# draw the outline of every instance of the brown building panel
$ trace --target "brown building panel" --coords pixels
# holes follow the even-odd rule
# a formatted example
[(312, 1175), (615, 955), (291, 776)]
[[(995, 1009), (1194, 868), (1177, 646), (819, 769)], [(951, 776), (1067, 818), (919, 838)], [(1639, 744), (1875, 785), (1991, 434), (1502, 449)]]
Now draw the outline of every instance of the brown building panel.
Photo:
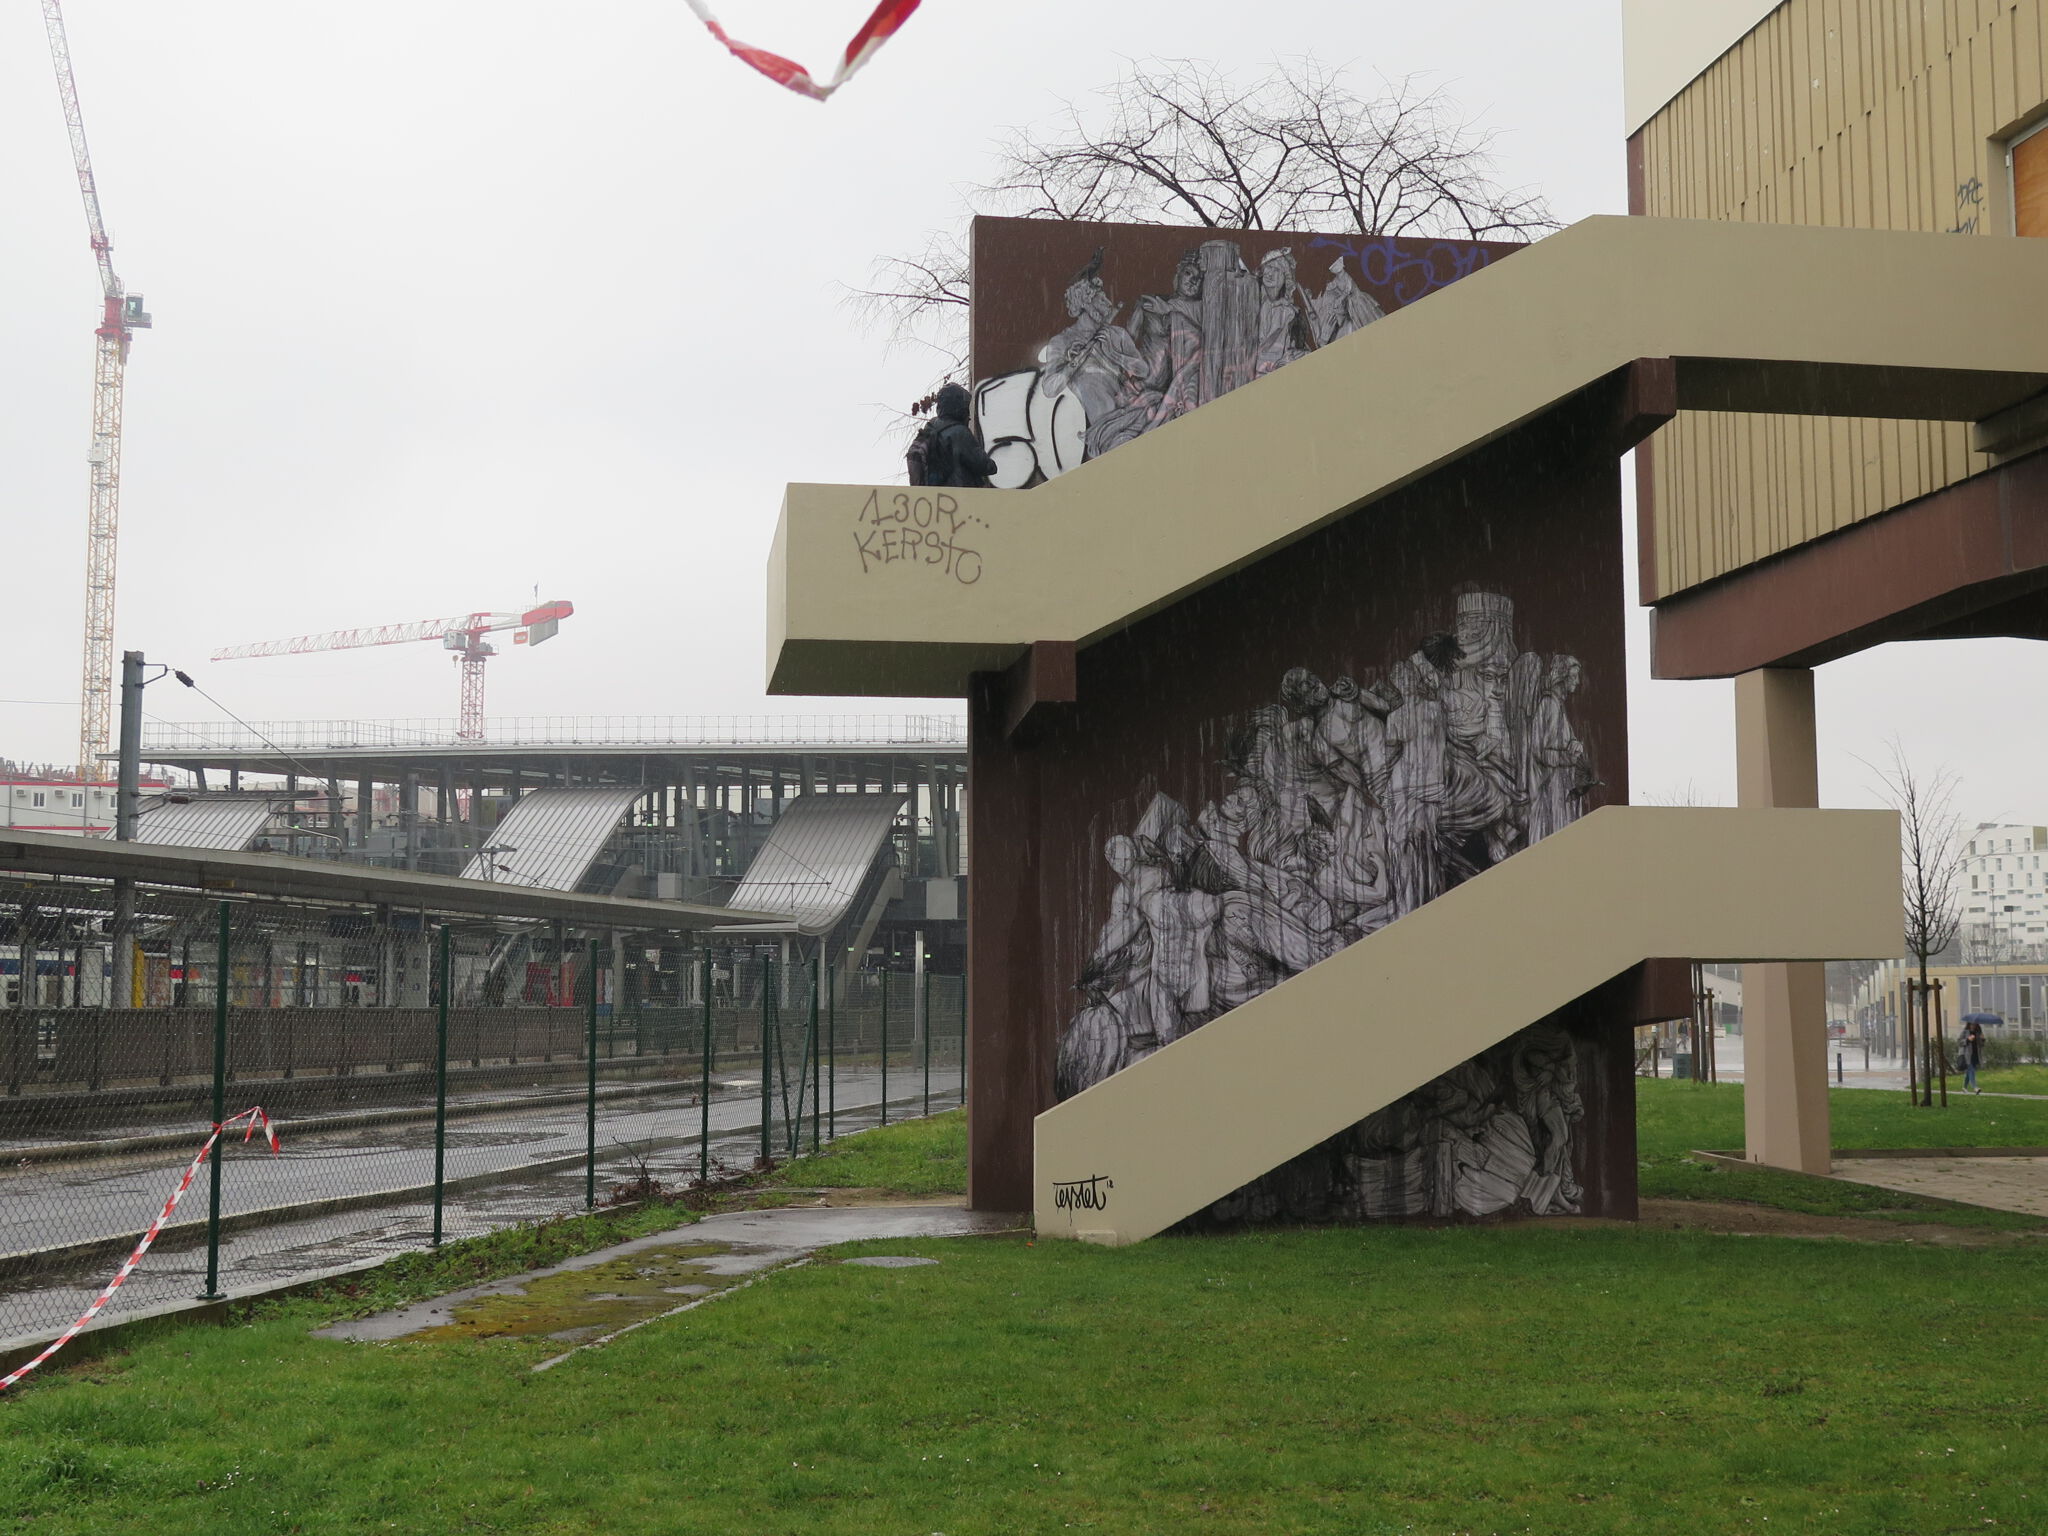
[[(976, 863), (972, 913), (973, 1203), (988, 1209), (1030, 1205), (1030, 1118), (1053, 1103), (1059, 1038), (1088, 1002), (1078, 986), (1097, 954), (1120, 880), (1104, 855), (1110, 840), (1136, 832), (1162, 794), (1196, 817), (1242, 782), (1232, 765), (1234, 736), (1277, 699), (1292, 668), (1373, 685), (1420, 647), (1454, 628), (1461, 593), (1496, 594), (1512, 603), (1513, 644), (1547, 658), (1578, 657), (1585, 681), (1569, 702), (1569, 718), (1598, 778), (1581, 806), (1627, 801), (1626, 705), (1622, 627), (1614, 596), (1621, 583), (1618, 476), (1606, 414), (1567, 410), (1553, 414), (1372, 508), (1350, 517), (1078, 653), (1073, 702), (1032, 709), (1029, 731), (1006, 730), (1021, 714), (996, 674), (983, 675), (970, 703)], [(1587, 1108), (1574, 1164), (1589, 1213), (1634, 1215), (1630, 1026), (1646, 992), (1640, 981), (1551, 1021), (1577, 1040), (1578, 1091)], [(1474, 935), (1473, 964), (1485, 964), (1485, 935)], [(1421, 1017), (1399, 1027), (1427, 1030)]]

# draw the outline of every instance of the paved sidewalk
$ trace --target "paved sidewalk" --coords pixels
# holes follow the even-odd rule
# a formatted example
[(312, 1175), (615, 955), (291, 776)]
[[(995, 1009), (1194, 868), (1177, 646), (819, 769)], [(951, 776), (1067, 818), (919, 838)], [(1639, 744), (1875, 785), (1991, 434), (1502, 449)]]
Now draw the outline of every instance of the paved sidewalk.
[(1835, 1158), (1833, 1178), (1892, 1190), (2018, 1213), (2048, 1217), (2048, 1158), (2037, 1156), (1958, 1156)]

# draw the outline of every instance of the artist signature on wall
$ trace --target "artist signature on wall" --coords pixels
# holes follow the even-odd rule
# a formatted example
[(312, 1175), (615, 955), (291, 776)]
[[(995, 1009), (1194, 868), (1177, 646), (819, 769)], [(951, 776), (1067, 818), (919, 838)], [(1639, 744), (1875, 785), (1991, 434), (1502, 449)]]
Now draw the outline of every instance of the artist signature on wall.
[(956, 497), (944, 492), (900, 491), (887, 495), (878, 489), (870, 491), (860, 511), (854, 536), (864, 575), (876, 568), (905, 561), (936, 568), (963, 585), (975, 585), (983, 573), (983, 555), (959, 542), (963, 531), (975, 525), (987, 526), (985, 520), (961, 512)]
[(1060, 1210), (1106, 1210), (1109, 1202), (1108, 1191), (1115, 1189), (1113, 1179), (1099, 1175), (1082, 1179), (1054, 1182), (1054, 1207)]

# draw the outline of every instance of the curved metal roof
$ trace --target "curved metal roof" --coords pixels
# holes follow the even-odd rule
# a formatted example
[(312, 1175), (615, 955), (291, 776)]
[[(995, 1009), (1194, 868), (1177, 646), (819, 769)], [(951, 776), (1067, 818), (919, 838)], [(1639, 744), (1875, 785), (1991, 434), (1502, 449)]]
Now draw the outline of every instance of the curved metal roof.
[(810, 937), (828, 933), (846, 915), (886, 843), (906, 798), (902, 793), (805, 794), (789, 803), (732, 895), (733, 907), (791, 913), (796, 931)]

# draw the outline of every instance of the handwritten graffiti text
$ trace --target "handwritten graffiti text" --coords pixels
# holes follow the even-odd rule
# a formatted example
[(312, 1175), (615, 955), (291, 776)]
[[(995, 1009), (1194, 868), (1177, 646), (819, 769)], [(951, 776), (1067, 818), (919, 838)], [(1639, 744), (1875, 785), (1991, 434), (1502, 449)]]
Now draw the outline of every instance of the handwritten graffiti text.
[(959, 543), (962, 530), (985, 521), (962, 513), (954, 496), (946, 493), (897, 492), (885, 499), (879, 490), (871, 490), (862, 508), (854, 535), (864, 574), (873, 568), (906, 561), (941, 568), (944, 574), (967, 586), (976, 583), (983, 573), (982, 554)]
[(1354, 242), (1323, 236), (1309, 241), (1308, 249), (1330, 248), (1356, 260), (1368, 286), (1383, 289), (1391, 288), (1396, 304), (1407, 304), (1489, 264), (1493, 253), (1482, 245), (1449, 241), (1436, 241), (1419, 250), (1403, 250), (1395, 237), (1367, 238)]
[(1054, 1182), (1054, 1205), (1057, 1210), (1106, 1210), (1109, 1201), (1107, 1192), (1114, 1189), (1113, 1179), (1099, 1175), (1083, 1179)]

